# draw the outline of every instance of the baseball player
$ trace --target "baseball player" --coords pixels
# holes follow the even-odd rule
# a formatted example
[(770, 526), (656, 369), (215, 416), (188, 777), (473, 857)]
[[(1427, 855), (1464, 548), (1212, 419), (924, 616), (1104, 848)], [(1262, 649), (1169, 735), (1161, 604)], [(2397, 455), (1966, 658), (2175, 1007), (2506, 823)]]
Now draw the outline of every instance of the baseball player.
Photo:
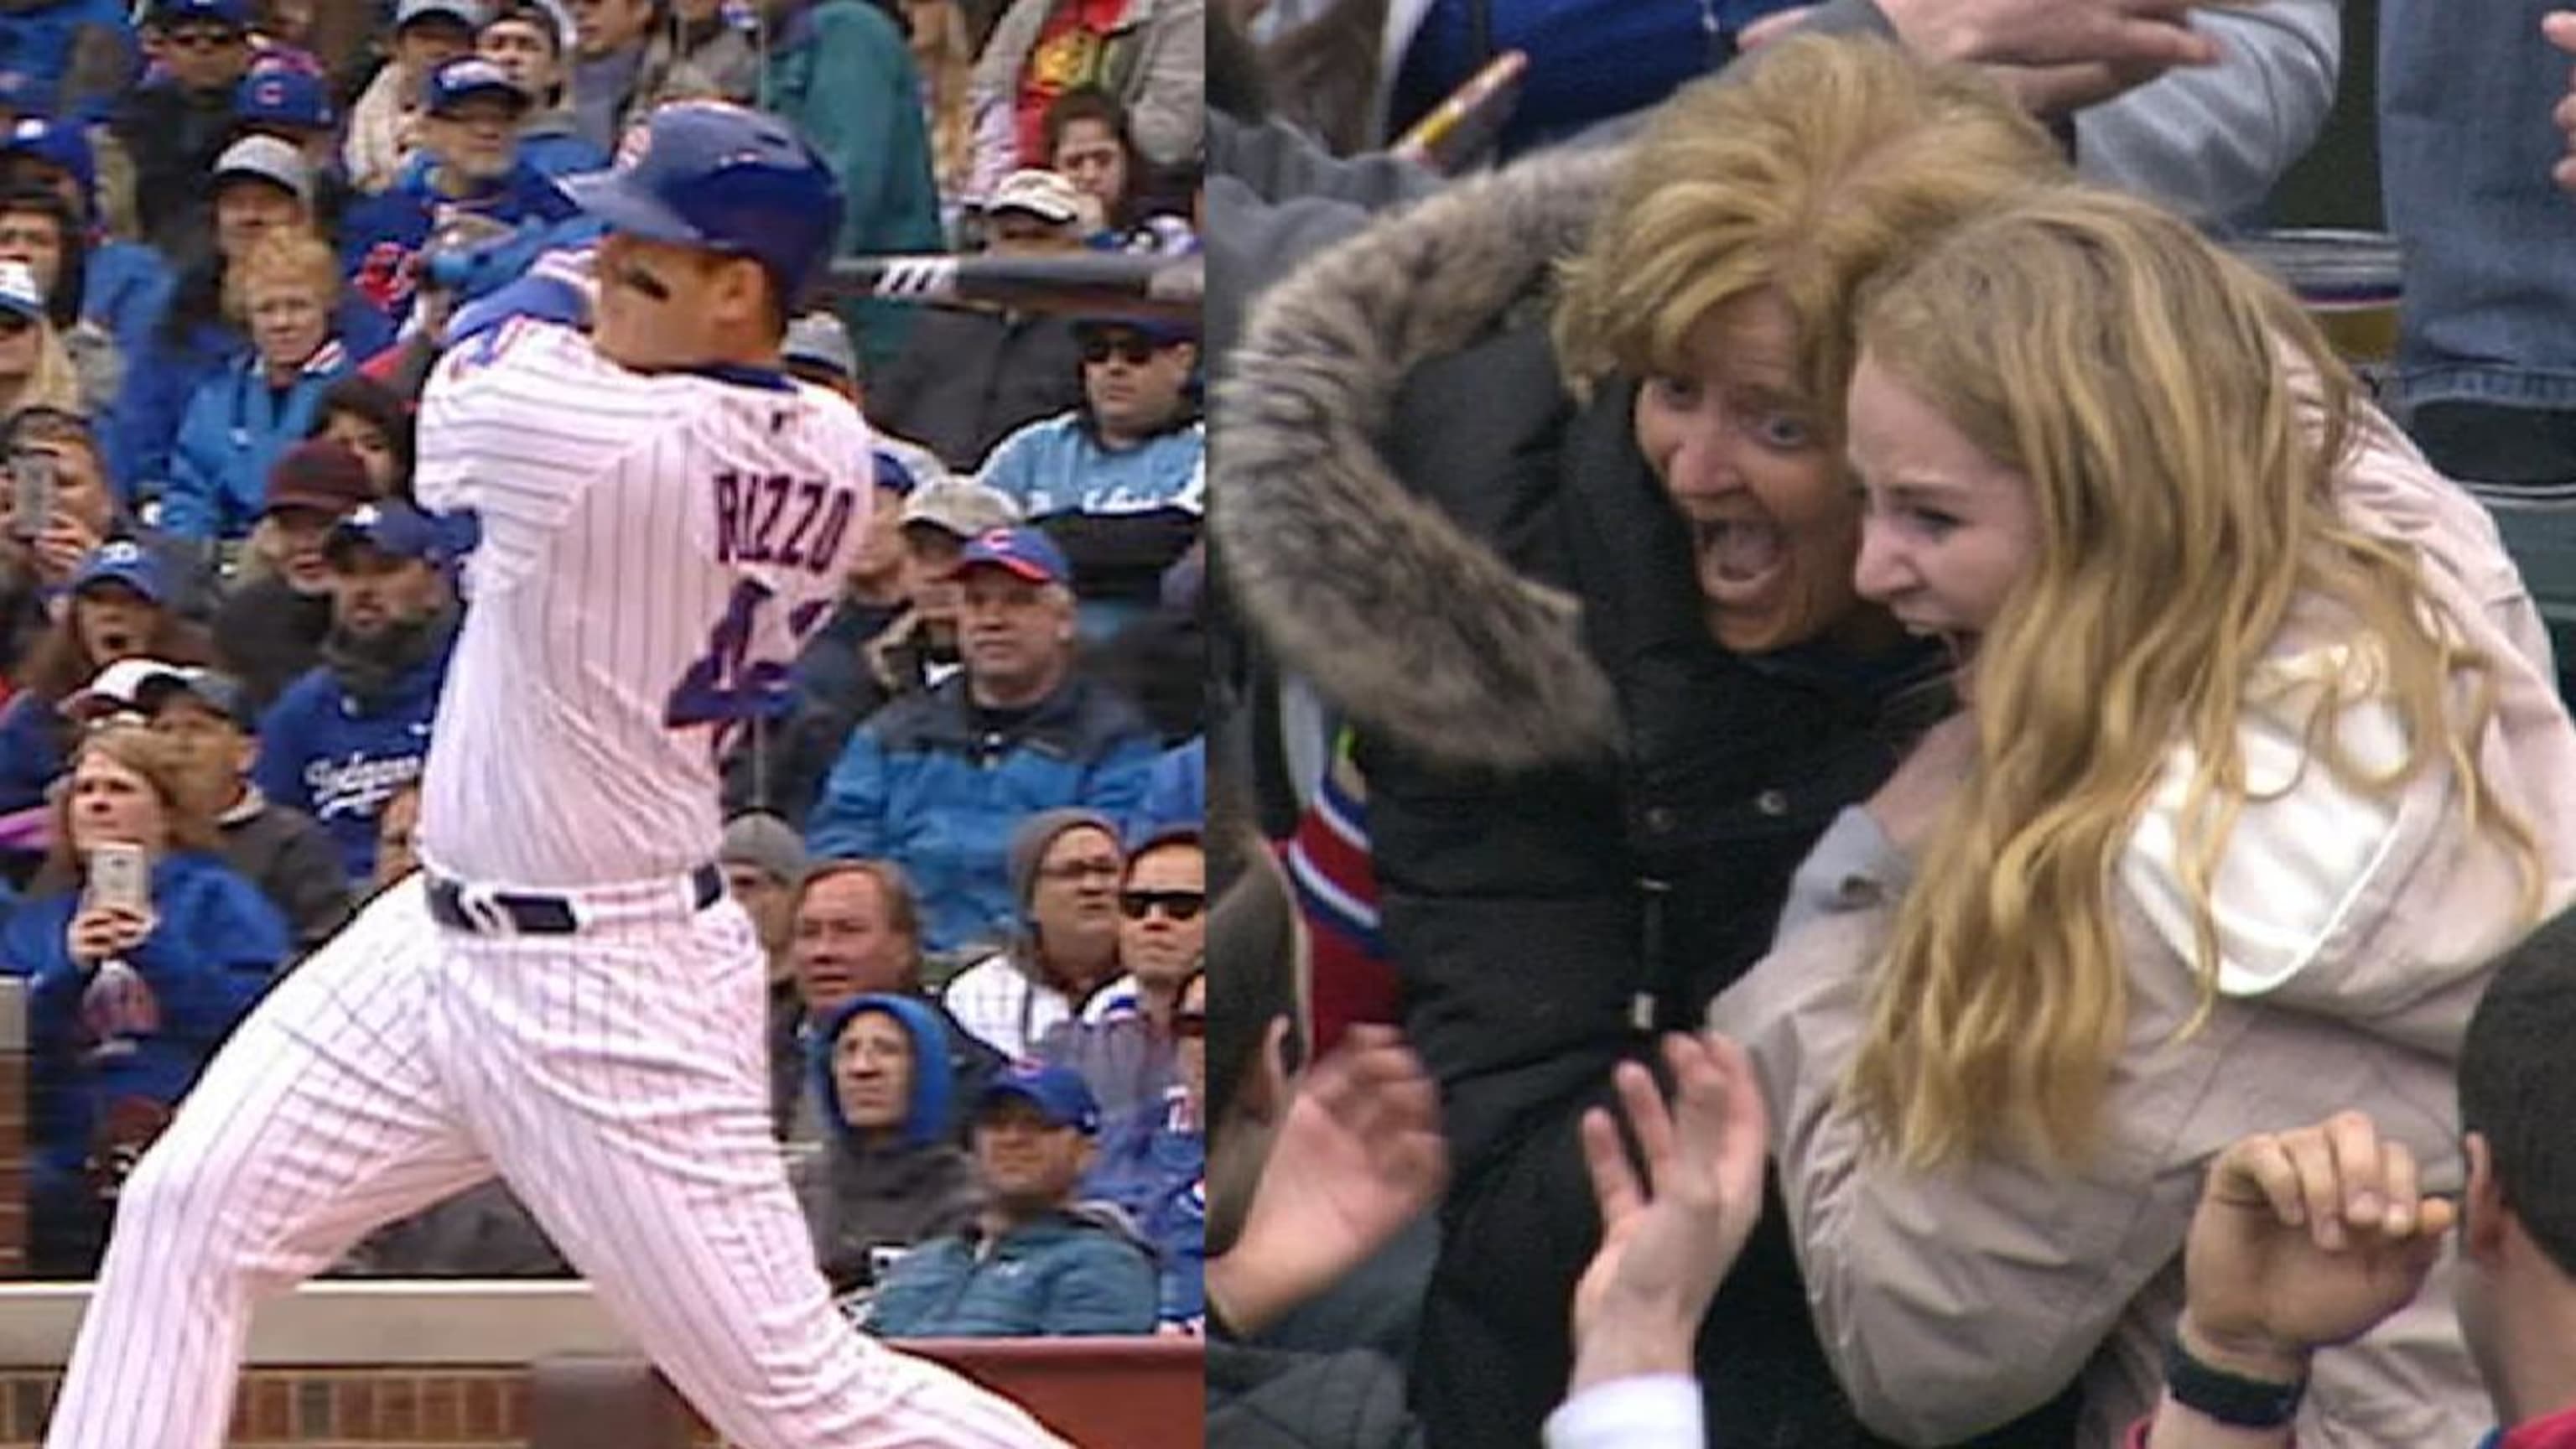
[(726, 1438), (749, 1449), (1018, 1449), (1059, 1443), (1011, 1403), (857, 1335), (834, 1311), (768, 1129), (764, 961), (752, 924), (722, 889), (715, 763), (724, 730), (774, 702), (802, 635), (821, 619), (863, 534), (871, 490), (866, 429), (847, 403), (779, 371), (778, 338), (794, 298), (829, 250), (842, 204), (829, 172), (785, 123), (728, 105), (694, 102), (660, 109), (614, 169), (561, 183), (609, 231), (597, 250), (592, 333), (523, 315), (451, 343), (424, 395), (416, 488), (425, 507), (480, 515), (464, 623), (424, 778), (419, 872), (392, 888), (276, 989), (233, 1038), (129, 1184), (47, 1441), (53, 1449), (216, 1449), (224, 1437), (252, 1302), (332, 1264), (367, 1231), (500, 1173), (640, 1343)]

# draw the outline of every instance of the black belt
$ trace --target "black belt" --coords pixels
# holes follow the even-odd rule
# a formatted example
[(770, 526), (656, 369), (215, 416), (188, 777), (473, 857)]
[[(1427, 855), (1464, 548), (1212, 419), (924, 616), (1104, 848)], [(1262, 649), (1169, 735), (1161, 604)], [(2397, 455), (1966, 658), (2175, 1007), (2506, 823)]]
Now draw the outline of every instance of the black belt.
[[(538, 893), (498, 893), (478, 898), (470, 909), (465, 898), (468, 887), (462, 883), (433, 875), (428, 878), (426, 890), (430, 915), (438, 924), (454, 929), (485, 934), (503, 934), (493, 926), (504, 922), (507, 934), (564, 935), (579, 931), (580, 922), (574, 901), (570, 897)], [(700, 865), (689, 877), (696, 910), (705, 910), (725, 895), (725, 879), (716, 865)]]

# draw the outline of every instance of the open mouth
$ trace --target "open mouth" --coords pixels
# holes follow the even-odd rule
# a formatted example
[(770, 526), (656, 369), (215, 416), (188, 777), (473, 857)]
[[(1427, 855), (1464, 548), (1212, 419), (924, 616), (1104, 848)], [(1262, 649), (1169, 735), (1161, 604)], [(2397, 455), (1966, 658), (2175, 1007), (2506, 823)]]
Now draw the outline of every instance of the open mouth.
[(1754, 603), (1769, 591), (1783, 572), (1786, 560), (1785, 537), (1775, 525), (1755, 519), (1693, 520), (1692, 531), (1698, 581), (1705, 597), (1723, 606)]

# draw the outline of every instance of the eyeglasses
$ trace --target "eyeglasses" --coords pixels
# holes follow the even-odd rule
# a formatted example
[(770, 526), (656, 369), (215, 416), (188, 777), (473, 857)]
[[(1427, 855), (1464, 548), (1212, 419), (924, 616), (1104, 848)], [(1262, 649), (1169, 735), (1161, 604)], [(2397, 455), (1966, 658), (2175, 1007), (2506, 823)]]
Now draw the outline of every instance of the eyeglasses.
[(1206, 905), (1204, 892), (1181, 890), (1129, 890), (1121, 893), (1119, 904), (1122, 915), (1131, 920), (1143, 920), (1158, 907), (1174, 922), (1187, 922), (1197, 917)]
[(1107, 362), (1114, 355), (1135, 366), (1143, 366), (1153, 359), (1156, 349), (1150, 340), (1134, 334), (1091, 336), (1083, 341), (1081, 355), (1084, 363), (1096, 365)]
[(1207, 1033), (1207, 1014), (1203, 1011), (1177, 1011), (1173, 1014), (1171, 1027), (1173, 1036), (1179, 1039), (1204, 1039)]
[(1094, 878), (1115, 878), (1123, 873), (1122, 866), (1114, 860), (1070, 861), (1044, 867), (1039, 874), (1047, 880), (1062, 882)]

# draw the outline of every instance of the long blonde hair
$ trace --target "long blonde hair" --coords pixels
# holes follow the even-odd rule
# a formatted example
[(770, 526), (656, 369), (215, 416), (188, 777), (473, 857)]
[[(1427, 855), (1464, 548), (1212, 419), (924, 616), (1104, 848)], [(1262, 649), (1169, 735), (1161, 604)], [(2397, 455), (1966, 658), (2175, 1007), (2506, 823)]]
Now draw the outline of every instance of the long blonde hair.
[(1777, 44), (1741, 74), (1693, 84), (1664, 106), (1637, 141), (1582, 251), (1559, 269), (1563, 289), (1552, 325), (1563, 367), (1578, 388), (1616, 371), (1635, 376), (1688, 372), (1686, 337), (1713, 308), (1766, 287), (1776, 288), (1792, 314), (1803, 381), (1838, 444), (1842, 384), (1851, 363), (1851, 302), (1867, 276), (2020, 189), (2066, 177), (2064, 160), (2047, 134), (1985, 78), (1964, 68), (1928, 65), (1876, 40), (1801, 38)]
[(34, 365), (12, 391), (0, 383), (0, 422), (26, 409), (40, 408), (86, 416), (88, 412), (83, 400), (80, 374), (58, 330), (44, 317), (31, 318), (37, 338)]
[[(2090, 1150), (2112, 1066), (2127, 1037), (2126, 984), (2114, 920), (2114, 869), (2178, 742), (2194, 761), (2179, 815), (2183, 882), (2193, 903), (2201, 1021), (2215, 1004), (2218, 947), (2210, 886), (2250, 787), (2239, 735), (2252, 673), (2294, 614), (2342, 637), (2362, 664), (2315, 691), (2304, 727), (2307, 756), (2349, 787), (2384, 796), (2430, 769), (2458, 779), (2464, 825), (2497, 838), (2523, 867), (2530, 909), (2538, 905), (2534, 838), (2487, 788), (2475, 758), (2494, 706), (2493, 669), (2426, 587), (2413, 552), (2343, 521), (2334, 478), (2362, 420), (2355, 382), (2285, 292), (2153, 206), (2086, 187), (2039, 193), (1953, 233), (1870, 291), (1858, 331), (1868, 358), (1934, 406), (1986, 454), (2030, 479), (2042, 541), (1972, 663), (1979, 759), (1919, 854), (1923, 867), (1900, 908), (1849, 1085), (1851, 1104), (1902, 1161), (1928, 1167), (1992, 1149), (2068, 1163)], [(2404, 757), (2388, 770), (2365, 767), (2343, 745), (2337, 721), (2366, 698), (2392, 708), (2404, 732)]]

